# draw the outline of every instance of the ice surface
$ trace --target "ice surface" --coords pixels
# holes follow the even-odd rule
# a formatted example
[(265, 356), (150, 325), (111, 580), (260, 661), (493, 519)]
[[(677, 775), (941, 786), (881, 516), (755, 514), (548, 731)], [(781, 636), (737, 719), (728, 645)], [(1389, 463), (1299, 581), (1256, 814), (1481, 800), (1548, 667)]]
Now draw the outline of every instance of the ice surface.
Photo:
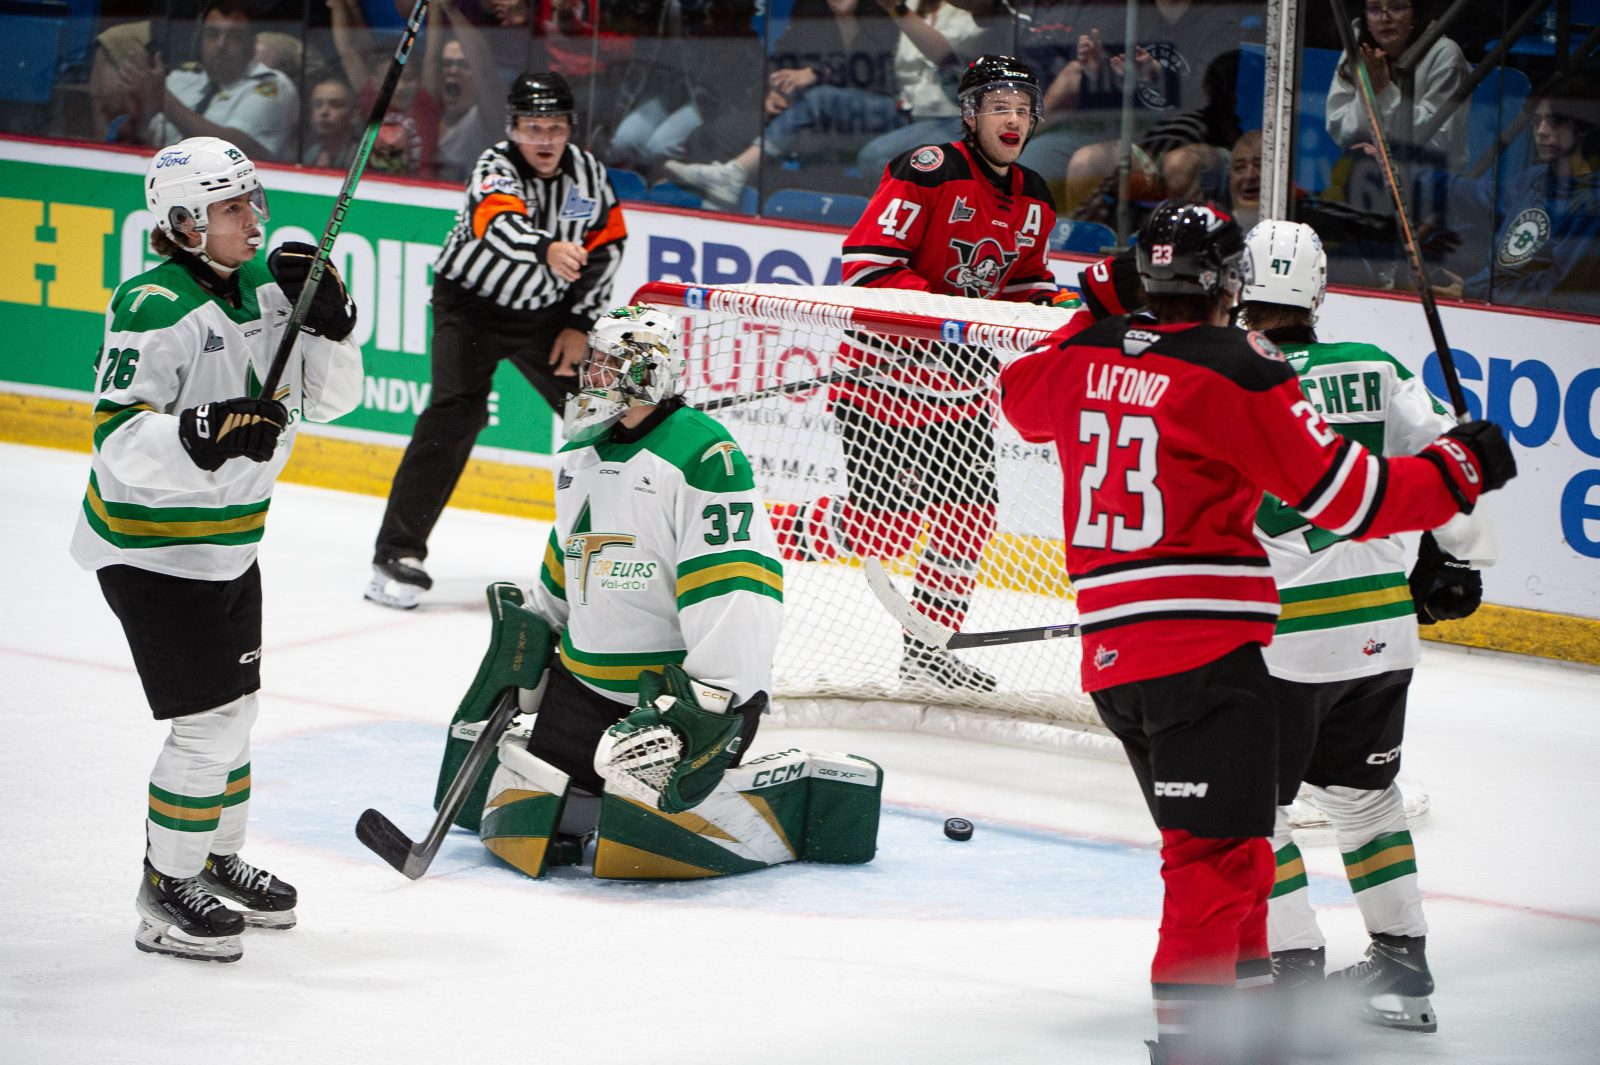
[[(0, 825), (0, 1064), (106, 1063), (524, 1063), (1035, 1065), (1142, 1063), (1151, 1021), (1147, 979), (1160, 898), (1154, 836), (1127, 767), (1078, 757), (891, 732), (763, 729), (756, 751), (792, 746), (853, 750), (886, 766), (886, 807), (878, 860), (867, 866), (790, 866), (726, 880), (677, 884), (600, 883), (569, 869), (538, 883), (492, 861), (472, 836), (453, 834), (425, 879), (410, 883), (358, 845), (352, 827), (363, 807), (379, 807), (416, 838), (426, 829), (444, 723), (472, 677), (487, 633), (483, 585), (533, 576), (546, 531), (535, 523), (452, 510), (438, 528), (429, 565), (439, 582), (424, 608), (400, 614), (360, 600), (382, 501), (290, 485), (279, 487), (262, 553), (266, 592), (263, 710), (255, 732), (251, 839), (244, 854), (300, 887), (300, 926), (289, 932), (250, 931), (237, 965), (189, 963), (137, 953), (131, 943), (147, 774), (165, 730), (149, 718), (119, 625), (66, 548), (88, 468), (83, 455), (0, 444), (0, 798), (8, 815)], [(1406, 769), (1432, 793), (1432, 813), (1414, 829), (1430, 919), (1440, 1033), (1416, 1035), (1353, 1026), (1332, 1040), (1333, 1061), (1576, 1065), (1600, 1062), (1600, 785), (1600, 672), (1429, 646), (1414, 686)], [(1354, 961), (1365, 940), (1326, 832), (1302, 839), (1334, 965)], [(939, 824), (953, 814), (977, 823), (970, 843), (946, 841)]]

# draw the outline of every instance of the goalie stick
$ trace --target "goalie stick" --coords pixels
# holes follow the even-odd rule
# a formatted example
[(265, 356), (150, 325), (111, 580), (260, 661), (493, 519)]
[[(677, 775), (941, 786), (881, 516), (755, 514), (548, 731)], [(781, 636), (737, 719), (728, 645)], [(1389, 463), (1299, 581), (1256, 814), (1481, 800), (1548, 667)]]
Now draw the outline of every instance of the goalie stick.
[(414, 843), (390, 819), (375, 809), (366, 809), (356, 824), (356, 835), (361, 842), (399, 872), (413, 880), (420, 878), (429, 867), (473, 785), (502, 735), (518, 712), (517, 689), (508, 687), (500, 696), (490, 717), (470, 749), (441, 801), (433, 824), (421, 843)]
[(334, 243), (342, 228), (357, 186), (362, 175), (426, 12), (428, 0), (415, 0), (414, 4), (379, 92), (375, 100), (365, 129), (323, 232), (322, 237), (259, 394), (266, 399), (274, 398), (291, 353), (328, 265)]
[(935, 621), (919, 611), (900, 593), (878, 559), (866, 558), (862, 564), (867, 583), (882, 606), (912, 637), (937, 648), (950, 650), (982, 646), (991, 646), (1051, 640), (1079, 636), (1079, 628), (1076, 622), (1030, 628), (965, 633), (956, 631)]

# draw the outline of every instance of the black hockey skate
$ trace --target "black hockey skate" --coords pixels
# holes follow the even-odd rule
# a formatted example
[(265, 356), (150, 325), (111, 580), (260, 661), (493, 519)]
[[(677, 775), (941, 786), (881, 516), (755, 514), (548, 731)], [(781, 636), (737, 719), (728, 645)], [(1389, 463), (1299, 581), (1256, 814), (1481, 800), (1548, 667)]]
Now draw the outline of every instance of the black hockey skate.
[(423, 568), (422, 560), (416, 558), (387, 559), (374, 563), (372, 579), (364, 595), (367, 600), (396, 609), (414, 609), (424, 592), (432, 589), (433, 581)]
[(993, 675), (963, 662), (948, 651), (907, 636), (904, 642), (904, 651), (899, 670), (900, 682), (906, 686), (984, 693), (995, 691), (998, 681)]
[(1362, 1017), (1368, 1023), (1405, 1030), (1431, 1033), (1437, 1031), (1437, 1019), (1429, 998), (1435, 985), (1425, 958), (1425, 938), (1374, 933), (1364, 961), (1328, 975), (1328, 982), (1362, 998)]
[(141, 951), (197, 960), (231, 962), (243, 956), (240, 936), (245, 924), (243, 916), (225, 905), (202, 885), (199, 877), (183, 878), (169, 877), (157, 871), (146, 859), (136, 903), (141, 922), (136, 934), (136, 947)]
[(276, 929), (290, 929), (296, 924), (297, 893), (295, 888), (266, 871), (253, 866), (234, 855), (210, 854), (198, 879), (205, 890), (247, 907), (242, 915), (244, 923), (253, 927)]
[(1313, 989), (1323, 984), (1325, 968), (1325, 948), (1301, 948), (1272, 952), (1271, 959), (1274, 991), (1288, 993), (1297, 993), (1307, 989)]

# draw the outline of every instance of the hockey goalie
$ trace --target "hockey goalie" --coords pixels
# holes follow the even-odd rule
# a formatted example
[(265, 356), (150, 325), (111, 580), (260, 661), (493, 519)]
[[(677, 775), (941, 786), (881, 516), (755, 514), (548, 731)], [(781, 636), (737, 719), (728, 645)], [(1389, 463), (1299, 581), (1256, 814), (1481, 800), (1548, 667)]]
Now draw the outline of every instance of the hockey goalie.
[(565, 421), (568, 443), (559, 454), (555, 517), (538, 580), (515, 612), (517, 638), (500, 623), (473, 689), (456, 714), (440, 775), (439, 798), (444, 797), (493, 702), (516, 686), (531, 724), (506, 730), (455, 822), (477, 832), (489, 851), (530, 876), (587, 859), (591, 839), (594, 876), (605, 878), (672, 879), (724, 875), (796, 860), (863, 863), (874, 855), (881, 793), (880, 767), (854, 755), (790, 750), (743, 762), (767, 704), (773, 656), (782, 620), (783, 575), (769, 518), (745, 455), (721, 424), (683, 402), (684, 362), (675, 319), (660, 307), (621, 307), (597, 321)]

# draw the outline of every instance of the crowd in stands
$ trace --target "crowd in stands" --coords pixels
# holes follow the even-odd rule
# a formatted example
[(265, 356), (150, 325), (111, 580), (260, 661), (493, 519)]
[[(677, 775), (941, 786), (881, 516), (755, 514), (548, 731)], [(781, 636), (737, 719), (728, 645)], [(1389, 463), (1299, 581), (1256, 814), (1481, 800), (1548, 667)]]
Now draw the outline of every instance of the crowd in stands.
[[(1044, 89), (1042, 118), (1020, 161), (1046, 178), (1062, 220), (1102, 224), (1120, 245), (1154, 204), (1167, 197), (1218, 201), (1252, 221), (1260, 215), (1265, 3), (1136, 0), (1136, 37), (1128, 46), (1125, 3), (1069, 0), (430, 0), (426, 23), (368, 162), (372, 173), (457, 184), (485, 146), (505, 136), (505, 88), (521, 70), (556, 70), (575, 87), (583, 120), (576, 137), (615, 170), (633, 172), (630, 189), (670, 202), (751, 213), (780, 188), (867, 195), (891, 158), (917, 145), (957, 139), (961, 126), (953, 89), (967, 63), (981, 53), (1016, 54), (1033, 67)], [(1294, 213), (1324, 237), (1333, 281), (1378, 288), (1410, 286), (1399, 230), (1359, 80), (1366, 78), (1438, 294), (1600, 313), (1596, 56), (1581, 0), (1555, 0), (1545, 27), (1560, 17), (1561, 49), (1527, 23), (1512, 35), (1527, 6), (1506, 0), (1450, 11), (1434, 0), (1352, 0), (1357, 56), (1348, 55), (1325, 4), (1302, 11), (1306, 40), (1292, 177)], [(348, 167), (412, 0), (173, 0), (154, 18), (128, 0), (103, 0), (78, 49), (58, 55), (53, 99), (27, 102), (0, 84), (0, 131), (148, 147), (195, 135), (226, 136), (254, 157), (337, 171)]]

